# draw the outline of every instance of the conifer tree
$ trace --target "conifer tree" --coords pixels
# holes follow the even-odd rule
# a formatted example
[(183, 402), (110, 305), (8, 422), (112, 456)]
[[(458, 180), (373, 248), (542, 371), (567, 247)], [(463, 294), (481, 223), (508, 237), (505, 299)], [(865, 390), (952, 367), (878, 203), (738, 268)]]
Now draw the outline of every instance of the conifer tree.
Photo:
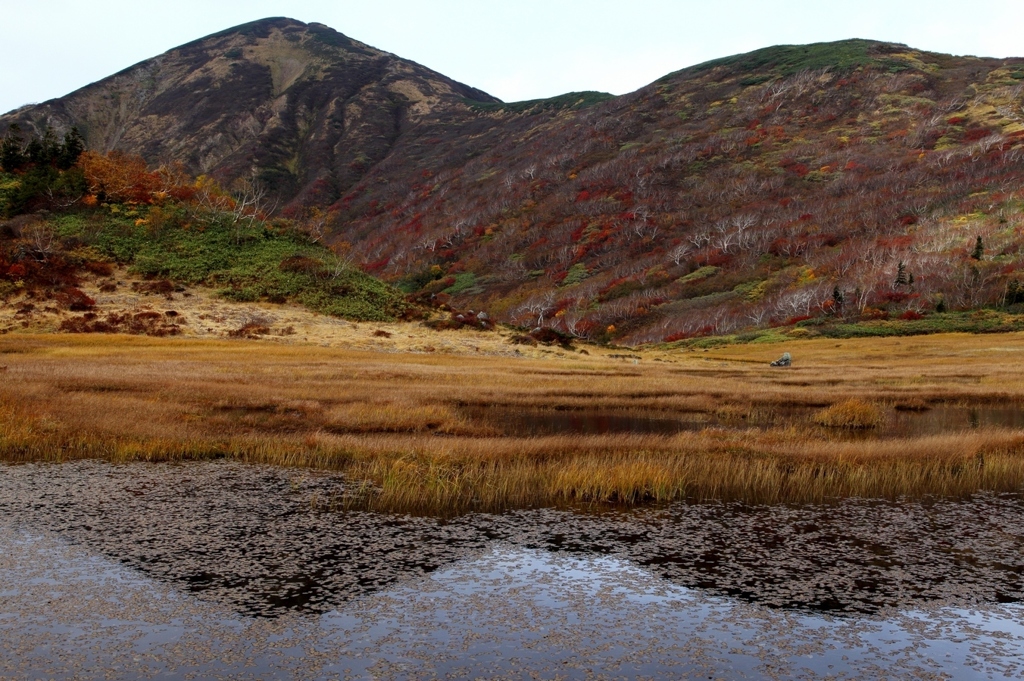
[(973, 259), (980, 261), (983, 257), (984, 253), (984, 248), (983, 241), (981, 236), (977, 236), (975, 247), (970, 257)]
[(894, 281), (894, 288), (907, 285), (908, 281), (906, 269), (904, 262), (900, 261), (898, 265), (896, 277)]
[(843, 293), (838, 286), (835, 286), (832, 293), (833, 309), (838, 315), (842, 310), (845, 300)]
[(7, 172), (12, 172), (21, 169), (25, 164), (27, 160), (23, 150), (23, 143), (20, 134), (20, 128), (16, 123), (10, 126), (6, 135), (0, 143), (0, 170)]

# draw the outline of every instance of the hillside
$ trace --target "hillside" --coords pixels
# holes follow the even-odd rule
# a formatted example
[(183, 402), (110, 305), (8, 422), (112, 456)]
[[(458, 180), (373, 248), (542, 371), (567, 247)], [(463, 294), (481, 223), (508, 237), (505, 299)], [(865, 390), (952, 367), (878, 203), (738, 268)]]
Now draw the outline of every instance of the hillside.
[(1014, 291), (1024, 224), (1019, 194), (1024, 166), (1024, 61), (956, 58), (863, 40), (801, 48), (773, 48), (680, 71), (632, 94), (579, 110), (562, 110), (554, 117), (517, 113), (489, 133), (486, 151), (464, 164), (446, 163), (441, 149), (428, 158), (375, 169), (337, 205), (336, 233), (355, 244), (371, 271), (429, 293), (448, 292), (460, 306), (484, 306), (503, 319), (526, 325), (554, 325), (577, 335), (637, 344), (780, 325), (923, 315), (939, 310), (1019, 303)]
[(308, 204), (329, 207), (328, 243), (420, 300), (488, 311), (496, 319), (528, 327), (549, 326), (578, 337), (634, 344), (788, 327), (810, 336), (841, 324), (900, 318), (909, 322), (938, 313), (1000, 306), (1014, 313), (1024, 301), (1024, 278), (1019, 279), (1024, 222), (1019, 190), (1024, 173), (1024, 60), (955, 57), (865, 40), (770, 48), (684, 69), (624, 97), (577, 92), (549, 100), (508, 104), (317, 25), (275, 18), (199, 40), (61, 99), (0, 117), (0, 131), (15, 121), (33, 131), (79, 124), (91, 149), (137, 152), (154, 165), (178, 160), (229, 183), (255, 167), (261, 180), (280, 198), (283, 215), (299, 216)]

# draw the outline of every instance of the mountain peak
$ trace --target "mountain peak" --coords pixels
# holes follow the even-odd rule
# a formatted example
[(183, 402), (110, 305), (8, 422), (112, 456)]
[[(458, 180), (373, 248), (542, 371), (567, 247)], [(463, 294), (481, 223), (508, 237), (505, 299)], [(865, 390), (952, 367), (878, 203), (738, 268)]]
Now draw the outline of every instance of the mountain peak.
[(375, 164), (384, 159), (402, 132), (425, 119), (460, 112), (471, 115), (468, 103), (496, 103), (496, 98), (406, 60), (356, 41), (323, 24), (302, 22), (285, 17), (271, 17), (233, 27), (178, 47), (57, 100), (0, 116), (0, 134), (14, 122), (27, 132), (39, 135), (49, 126), (61, 133), (77, 125), (91, 149), (104, 152), (116, 149), (143, 156), (152, 164), (181, 161), (194, 173), (212, 174), (226, 184), (256, 169), (284, 204), (334, 201)]
[(240, 35), (266, 37), (272, 29), (285, 29), (294, 28), (303, 29), (309, 26), (303, 22), (287, 17), (268, 17), (261, 19), (244, 23), (215, 33), (192, 42), (197, 42), (229, 35)]

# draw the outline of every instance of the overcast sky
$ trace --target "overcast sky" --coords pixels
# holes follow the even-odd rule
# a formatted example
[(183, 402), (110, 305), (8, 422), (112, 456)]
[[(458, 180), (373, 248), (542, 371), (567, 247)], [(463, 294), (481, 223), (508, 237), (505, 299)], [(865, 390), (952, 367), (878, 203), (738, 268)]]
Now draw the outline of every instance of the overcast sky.
[(574, 90), (599, 90), (620, 94), (634, 90), (669, 72), (707, 60), (777, 44), (796, 44), (858, 37), (905, 43), (929, 51), (1001, 57), (1024, 56), (1023, 0), (859, 0), (851, 3), (828, 0), (585, 0), (163, 0), (0, 0), (0, 112), (62, 95), (181, 44), (241, 23), (270, 16), (287, 16), (307, 22), (321, 22), (353, 38), (414, 61), (508, 101), (546, 97)]

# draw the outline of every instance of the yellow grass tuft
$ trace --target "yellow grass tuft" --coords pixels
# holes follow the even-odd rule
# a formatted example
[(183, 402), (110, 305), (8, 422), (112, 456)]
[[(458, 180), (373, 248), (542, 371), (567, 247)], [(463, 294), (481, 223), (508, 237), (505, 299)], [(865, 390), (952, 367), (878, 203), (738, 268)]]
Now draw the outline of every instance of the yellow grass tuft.
[(817, 412), (813, 415), (812, 420), (819, 425), (831, 428), (850, 429), (867, 429), (879, 427), (884, 421), (884, 415), (881, 409), (873, 403), (857, 398), (844, 401)]

